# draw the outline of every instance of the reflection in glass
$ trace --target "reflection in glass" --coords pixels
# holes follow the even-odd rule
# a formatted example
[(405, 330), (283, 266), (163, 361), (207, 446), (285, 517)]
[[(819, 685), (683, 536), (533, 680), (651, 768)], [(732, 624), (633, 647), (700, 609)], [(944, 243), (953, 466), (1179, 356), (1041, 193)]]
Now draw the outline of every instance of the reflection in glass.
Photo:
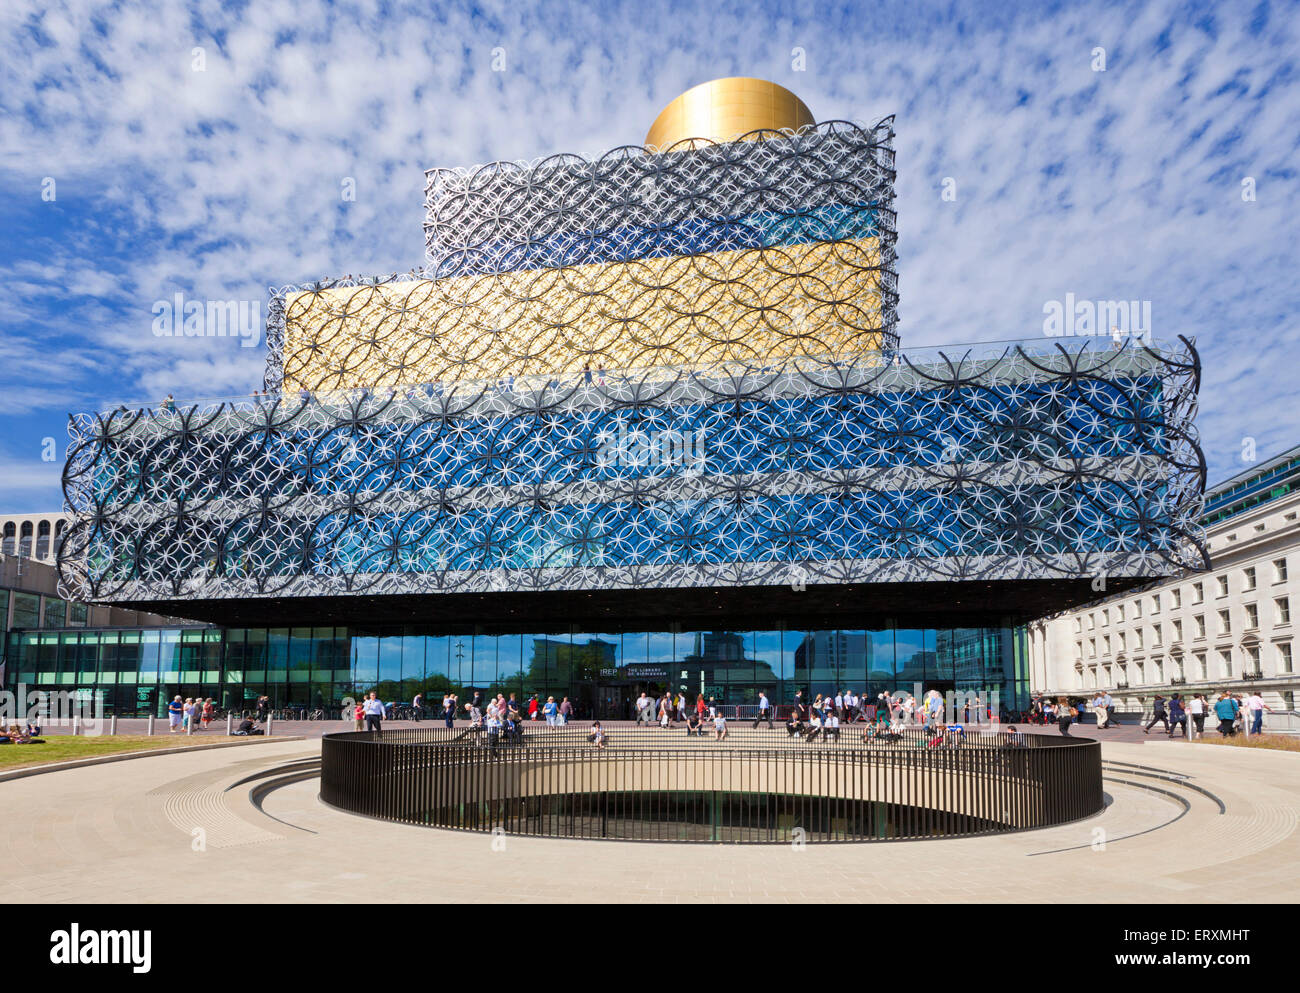
[(174, 692), (209, 694), (231, 707), (249, 709), (263, 692), (279, 707), (291, 703), (331, 709), (375, 689), (384, 700), (408, 702), (421, 691), (430, 710), (440, 708), (443, 695), (452, 689), (465, 704), (475, 692), (512, 694), (526, 710), (529, 696), (569, 696), (577, 719), (631, 719), (633, 701), (640, 692), (683, 694), (692, 705), (699, 694), (726, 705), (752, 704), (763, 689), (775, 704), (790, 704), (799, 688), (808, 697), (850, 689), (872, 704), (880, 691), (976, 693), (982, 703), (1017, 710), (1027, 705), (1028, 685), (1023, 629), (1009, 625), (965, 628), (890, 628), (874, 629), (704, 629), (685, 631), (585, 632), (560, 626), (534, 633), (435, 634), (425, 625), (358, 628), (138, 629), (21, 633), (10, 638), (11, 671), (32, 689), (59, 689), (65, 681), (102, 687), (122, 714), (153, 712)]
[(772, 704), (792, 703), (794, 693), (793, 670), (787, 673), (781, 647), (781, 631), (758, 631), (753, 633), (754, 645), (755, 670), (763, 679), (769, 670), (773, 675), (770, 684), (759, 689), (766, 689)]
[(907, 628), (894, 630), (896, 675), (897, 690), (913, 694), (919, 698), (926, 685), (927, 656), (925, 650), (923, 630)]
[(868, 702), (873, 702), (880, 692), (893, 693), (897, 687), (897, 681), (895, 671), (895, 632), (891, 629), (882, 629), (868, 632), (871, 638), (871, 651), (868, 662), (868, 692), (862, 695), (869, 697)]

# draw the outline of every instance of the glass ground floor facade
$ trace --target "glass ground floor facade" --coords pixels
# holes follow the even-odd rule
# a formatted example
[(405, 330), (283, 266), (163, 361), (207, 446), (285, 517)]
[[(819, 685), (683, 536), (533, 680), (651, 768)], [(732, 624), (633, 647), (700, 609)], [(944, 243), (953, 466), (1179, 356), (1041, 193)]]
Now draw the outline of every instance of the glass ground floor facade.
[(177, 694), (210, 697), (226, 708), (248, 708), (263, 693), (278, 707), (335, 708), (345, 699), (376, 690), (384, 701), (410, 701), (419, 692), (435, 707), (449, 689), (467, 701), (475, 693), (570, 698), (581, 718), (624, 719), (632, 716), (632, 702), (641, 692), (702, 694), (724, 704), (751, 705), (763, 689), (775, 703), (790, 703), (801, 688), (807, 696), (847, 689), (870, 698), (883, 691), (931, 689), (973, 692), (1008, 709), (1025, 707), (1029, 694), (1023, 629), (1006, 622), (973, 627), (887, 625), (870, 630), (776, 622), (768, 630), (681, 627), (595, 632), (564, 626), (542, 631), (508, 630), (479, 626), (451, 633), (420, 626), (98, 629), (15, 631), (7, 637), (5, 679), (7, 689), (103, 691), (107, 712), (125, 716), (163, 715), (167, 699)]

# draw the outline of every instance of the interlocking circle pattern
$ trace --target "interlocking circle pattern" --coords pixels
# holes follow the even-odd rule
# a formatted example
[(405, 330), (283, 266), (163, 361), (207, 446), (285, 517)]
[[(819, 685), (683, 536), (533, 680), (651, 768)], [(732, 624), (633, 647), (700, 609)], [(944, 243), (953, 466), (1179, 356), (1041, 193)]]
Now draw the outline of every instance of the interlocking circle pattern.
[(802, 132), (720, 144), (693, 142), (659, 155), (638, 146), (615, 149), (594, 160), (564, 154), (530, 164), (496, 163), (470, 170), (431, 170), (426, 177), (426, 266), (420, 271), (365, 280), (339, 279), (273, 290), (267, 334), (271, 355), (265, 383), (270, 391), (320, 391), (612, 369), (734, 362), (760, 365), (796, 357), (865, 352), (898, 344), (892, 120), (867, 128), (831, 121)]
[(555, 590), (1161, 575), (1207, 561), (1198, 524), (1205, 469), (1192, 424), (1200, 364), (1190, 341), (1165, 351), (1141, 343), (1079, 340), (793, 359), (771, 366), (717, 365), (452, 383), (297, 395), (75, 416), (63, 487), (72, 518), (58, 561), (65, 595), (104, 600)]

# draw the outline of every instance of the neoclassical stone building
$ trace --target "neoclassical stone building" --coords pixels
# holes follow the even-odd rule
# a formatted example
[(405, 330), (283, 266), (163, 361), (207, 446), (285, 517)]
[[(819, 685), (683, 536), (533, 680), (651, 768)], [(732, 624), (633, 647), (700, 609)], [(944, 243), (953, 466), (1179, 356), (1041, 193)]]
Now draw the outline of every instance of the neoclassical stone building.
[[(1296, 668), (1293, 612), (1300, 607), (1300, 449), (1300, 445), (1225, 481), (1207, 493), (1203, 520), (1212, 567), (1208, 572), (1188, 572), (1034, 622), (1028, 628), (1031, 688), (1050, 694), (1085, 695), (1099, 688), (1109, 689), (1123, 710), (1149, 709), (1155, 693), (1259, 690), (1274, 711), (1294, 711), (1300, 682)], [(1300, 718), (1279, 714), (1265, 717), (1272, 727), (1300, 729)]]

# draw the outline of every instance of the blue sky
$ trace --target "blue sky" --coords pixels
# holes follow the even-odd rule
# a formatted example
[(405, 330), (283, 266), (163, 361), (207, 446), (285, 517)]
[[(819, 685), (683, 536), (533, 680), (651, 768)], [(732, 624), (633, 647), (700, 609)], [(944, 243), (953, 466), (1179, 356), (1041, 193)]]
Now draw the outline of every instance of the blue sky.
[[(1044, 304), (1065, 298), (1150, 300), (1156, 337), (1195, 336), (1205, 364), (1199, 423), (1212, 483), (1241, 470), (1244, 438), (1262, 459), (1300, 442), (1295, 382), (1300, 373), (1300, 222), (1300, 11), (1295, 4), (653, 4), (288, 2), (54, 3), (7, 0), (0, 11), (0, 271), (7, 301), (0, 316), (0, 511), (23, 512), (59, 507), (67, 413), (137, 399), (245, 394), (259, 385), (265, 352), (229, 338), (157, 338), (151, 330), (154, 304), (182, 292), (188, 299), (247, 300), (264, 309), (269, 287), (326, 277), (401, 272), (421, 264), (423, 169), (637, 144), (662, 105), (690, 85), (727, 74), (768, 77), (798, 92), (819, 120), (897, 118), (900, 332), (905, 346), (1042, 336)], [(339, 190), (351, 177), (357, 199), (345, 203)], [(52, 436), (60, 462), (41, 461)], [(1105, 72), (1094, 71), (1095, 48), (1105, 49)], [(493, 71), (494, 49), (504, 49), (505, 71)], [(956, 200), (942, 199), (945, 177), (955, 184)], [(1242, 200), (1244, 179), (1253, 180), (1255, 200)]]

